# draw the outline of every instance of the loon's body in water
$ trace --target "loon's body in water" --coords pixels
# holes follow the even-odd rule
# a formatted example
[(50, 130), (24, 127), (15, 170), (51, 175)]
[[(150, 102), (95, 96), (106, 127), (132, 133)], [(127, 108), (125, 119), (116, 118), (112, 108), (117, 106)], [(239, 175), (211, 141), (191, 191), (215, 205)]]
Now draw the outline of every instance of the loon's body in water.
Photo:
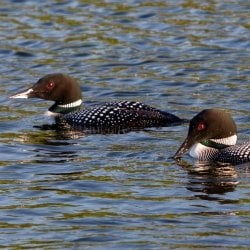
[(162, 111), (139, 102), (127, 101), (121, 101), (106, 103), (106, 104), (89, 109), (81, 109), (82, 101), (81, 89), (75, 80), (70, 76), (58, 73), (59, 74), (49, 74), (38, 80), (38, 82), (32, 87), (25, 91), (12, 96), (9, 98), (39, 98), (56, 102), (49, 108), (49, 113), (57, 116), (56, 120), (73, 128), (84, 130), (118, 132), (116, 131), (139, 129), (153, 127), (158, 127), (176, 125), (178, 125), (186, 121), (174, 115), (167, 112)]
[(224, 111), (220, 109), (207, 109), (202, 111), (197, 115), (190, 121), (189, 130), (187, 137), (183, 143), (177, 151), (174, 157), (176, 159), (180, 158), (183, 154), (190, 150), (190, 155), (194, 158), (199, 160), (210, 161), (214, 161), (230, 163), (237, 164), (245, 163), (250, 161), (250, 142), (246, 142), (242, 144), (236, 144), (237, 138), (237, 129), (236, 125), (234, 121), (230, 115)]

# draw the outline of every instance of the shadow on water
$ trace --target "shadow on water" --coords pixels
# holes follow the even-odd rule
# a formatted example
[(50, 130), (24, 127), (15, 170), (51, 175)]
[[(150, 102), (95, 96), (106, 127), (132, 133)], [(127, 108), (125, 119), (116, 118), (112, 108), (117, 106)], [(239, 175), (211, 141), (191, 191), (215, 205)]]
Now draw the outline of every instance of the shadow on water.
[(237, 166), (227, 163), (212, 162), (208, 162), (196, 161), (193, 166), (182, 160), (178, 160), (177, 164), (187, 171), (188, 176), (186, 188), (191, 191), (195, 193), (203, 193), (195, 195), (195, 196), (205, 200), (215, 200), (227, 202), (231, 203), (238, 202), (236, 201), (223, 200), (223, 196), (219, 197), (212, 196), (215, 194), (223, 195), (229, 192), (234, 192), (239, 182), (240, 177), (239, 174), (240, 169), (244, 168), (246, 171), (246, 165), (249, 164), (244, 164)]

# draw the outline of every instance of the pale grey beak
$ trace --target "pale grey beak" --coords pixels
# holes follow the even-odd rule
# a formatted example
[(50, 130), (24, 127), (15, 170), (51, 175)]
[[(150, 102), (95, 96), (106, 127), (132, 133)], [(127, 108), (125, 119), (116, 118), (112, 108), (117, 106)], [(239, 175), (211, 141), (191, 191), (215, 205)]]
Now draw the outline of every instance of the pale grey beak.
[(23, 98), (21, 99), (26, 98), (24, 99), (30, 98), (32, 94), (31, 94), (34, 90), (31, 88), (25, 91), (14, 95), (9, 97), (10, 98), (14, 99), (19, 98)]

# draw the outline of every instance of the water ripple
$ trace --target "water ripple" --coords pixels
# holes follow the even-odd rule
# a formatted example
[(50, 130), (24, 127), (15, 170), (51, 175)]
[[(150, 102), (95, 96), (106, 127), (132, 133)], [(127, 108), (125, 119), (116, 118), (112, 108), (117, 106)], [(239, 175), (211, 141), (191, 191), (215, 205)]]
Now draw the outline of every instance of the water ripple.
[(188, 157), (184, 156), (184, 164), (178, 164), (171, 158), (187, 133), (187, 126), (152, 129), (120, 135), (87, 135), (75, 133), (65, 135), (52, 130), (41, 130), (41, 125), (54, 123), (42, 115), (52, 103), (39, 100), (21, 100), (13, 102), (8, 97), (14, 93), (29, 86), (46, 74), (56, 72), (68, 73), (80, 81), (85, 106), (116, 100), (138, 100), (189, 119), (202, 109), (210, 107), (221, 107), (229, 110), (237, 123), (240, 141), (250, 140), (249, 121), (249, 22), (248, 3), (242, 0), (203, 2), (178, 0), (173, 2), (159, 1), (69, 1), (32, 1), (5, 0), (0, 3), (0, 58), (2, 62), (0, 66), (1, 83), (0, 88), (0, 129), (1, 133), (0, 146), (0, 230), (1, 234), (0, 245), (6, 248), (43, 248), (62, 249), (66, 248), (111, 249), (225, 248), (230, 249), (249, 248), (249, 166), (199, 166)]

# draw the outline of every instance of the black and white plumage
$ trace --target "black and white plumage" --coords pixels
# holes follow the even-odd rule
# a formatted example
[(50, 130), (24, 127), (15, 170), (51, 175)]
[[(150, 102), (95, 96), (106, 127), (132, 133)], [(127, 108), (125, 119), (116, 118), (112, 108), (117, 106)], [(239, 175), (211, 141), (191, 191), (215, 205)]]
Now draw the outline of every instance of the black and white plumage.
[(65, 124), (77, 129), (86, 130), (94, 130), (102, 132), (117, 132), (121, 130), (141, 129), (141, 128), (165, 126), (176, 125), (183, 123), (185, 120), (167, 112), (162, 111), (139, 102), (125, 101), (112, 102), (89, 109), (85, 109), (81, 110), (82, 99), (80, 87), (73, 78), (63, 74), (51, 74), (43, 77), (31, 88), (10, 98), (38, 98), (55, 101), (55, 102), (49, 109), (49, 113), (59, 115), (56, 119), (58, 123)]
[(141, 128), (157, 126), (165, 126), (175, 122), (176, 118), (175, 116), (158, 110), (146, 105), (139, 102), (123, 101), (117, 102), (109, 103), (90, 109), (74, 112), (64, 115), (63, 119), (69, 124), (73, 126), (80, 126), (84, 128), (99, 129), (126, 129)]
[(250, 161), (250, 142), (246, 142), (242, 144), (236, 144), (237, 140), (237, 128), (235, 123), (230, 115), (224, 111), (219, 109), (206, 109), (201, 112), (197, 115), (190, 121), (189, 130), (187, 137), (174, 156), (176, 159), (181, 157), (185, 153), (189, 150), (192, 157), (199, 160), (210, 161), (228, 162), (229, 163), (238, 164), (248, 162)]
[(236, 164), (238, 164), (250, 161), (250, 142), (245, 142), (247, 143), (244, 143), (228, 147), (224, 149), (220, 150), (215, 160), (217, 161), (224, 162), (230, 162)]

